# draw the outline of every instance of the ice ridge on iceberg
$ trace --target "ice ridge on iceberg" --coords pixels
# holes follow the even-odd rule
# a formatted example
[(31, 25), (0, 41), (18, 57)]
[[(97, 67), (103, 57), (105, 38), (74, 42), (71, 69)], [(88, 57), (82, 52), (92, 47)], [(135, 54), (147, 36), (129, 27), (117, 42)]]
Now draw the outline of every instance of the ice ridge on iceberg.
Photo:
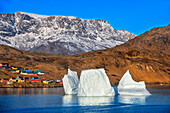
[(121, 95), (150, 95), (150, 94), (146, 88), (145, 82), (143, 81), (139, 82), (135, 82), (132, 78), (131, 74), (129, 73), (129, 69), (123, 76), (119, 82), (118, 87), (118, 93)]
[(90, 69), (88, 70), (83, 70), (81, 73), (79, 86), (78, 91), (78, 96), (114, 96), (115, 94), (114, 90), (111, 86), (110, 82), (106, 74), (104, 69)]
[(63, 83), (64, 90), (65, 94), (77, 94), (79, 82), (78, 76), (76, 71), (71, 71), (69, 68), (68, 70), (68, 74), (64, 75), (64, 78), (62, 79)]

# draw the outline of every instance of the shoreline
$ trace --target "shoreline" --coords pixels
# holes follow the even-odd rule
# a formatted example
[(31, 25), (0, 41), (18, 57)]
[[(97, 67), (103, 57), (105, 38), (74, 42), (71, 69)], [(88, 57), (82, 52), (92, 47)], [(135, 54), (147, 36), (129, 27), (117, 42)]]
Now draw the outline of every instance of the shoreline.
[[(63, 84), (57, 83), (53, 83), (45, 84), (41, 82), (30, 82), (18, 83), (8, 84), (4, 82), (1, 82), (0, 84), (0, 88), (52, 88), (63, 87)], [(163, 88), (170, 89), (170, 84), (146, 84), (146, 88)], [(116, 87), (118, 85), (112, 85)]]
[(59, 87), (63, 87), (63, 85), (59, 83), (53, 83), (45, 84), (41, 82), (26, 82), (22, 83), (16, 83), (10, 84), (4, 83), (0, 83), (0, 88), (52, 88)]

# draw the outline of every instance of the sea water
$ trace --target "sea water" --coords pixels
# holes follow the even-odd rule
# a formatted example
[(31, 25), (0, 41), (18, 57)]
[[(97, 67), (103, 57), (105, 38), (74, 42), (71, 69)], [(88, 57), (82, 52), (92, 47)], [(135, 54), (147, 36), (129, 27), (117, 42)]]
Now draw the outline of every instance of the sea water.
[(42, 113), (47, 112), (58, 112), (63, 113), (67, 112), (69, 113), (74, 112), (78, 113), (85, 112), (113, 112), (118, 113), (116, 112), (125, 113), (141, 113), (145, 112), (152, 113), (170, 113), (170, 90), (165, 87), (161, 88), (148, 88), (149, 92), (153, 95), (145, 96), (139, 96), (121, 95), (117, 95), (113, 97), (78, 97), (75, 95), (65, 95), (64, 92), (63, 88), (0, 88), (0, 113), (6, 112), (9, 113), (27, 113), (31, 112), (34, 113), (38, 112)]

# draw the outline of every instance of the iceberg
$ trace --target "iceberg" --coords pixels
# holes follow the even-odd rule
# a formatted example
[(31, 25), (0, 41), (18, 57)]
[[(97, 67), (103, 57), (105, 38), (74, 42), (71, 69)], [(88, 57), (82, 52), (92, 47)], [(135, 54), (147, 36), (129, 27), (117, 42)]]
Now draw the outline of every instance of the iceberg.
[(112, 88), (109, 80), (106, 74), (104, 69), (90, 69), (88, 70), (83, 70), (80, 77), (80, 81), (78, 91), (78, 96), (113, 96), (115, 95), (114, 88)]
[(118, 93), (121, 95), (150, 95), (150, 94), (146, 88), (144, 81), (139, 82), (135, 82), (132, 78), (132, 77), (129, 72), (129, 69), (123, 76), (119, 82), (118, 87)]
[(64, 78), (62, 79), (63, 83), (64, 90), (65, 94), (77, 94), (78, 89), (79, 81), (77, 73), (78, 72), (72, 71), (69, 69), (68, 70), (68, 74), (64, 75)]

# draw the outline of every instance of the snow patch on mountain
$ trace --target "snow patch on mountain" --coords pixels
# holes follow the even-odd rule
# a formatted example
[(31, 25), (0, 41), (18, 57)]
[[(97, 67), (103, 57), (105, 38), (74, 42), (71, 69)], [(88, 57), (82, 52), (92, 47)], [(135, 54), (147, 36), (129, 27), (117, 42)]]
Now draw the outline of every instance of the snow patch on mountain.
[(124, 30), (116, 30), (106, 21), (97, 19), (87, 20), (69, 16), (47, 16), (27, 13), (19, 12), (11, 14), (0, 14), (0, 44), (8, 45), (22, 50), (32, 51), (36, 51), (49, 53), (60, 54), (78, 54), (80, 53), (109, 48), (115, 47), (114, 46), (122, 44), (130, 39), (134, 38), (136, 35), (132, 33), (128, 32)]

